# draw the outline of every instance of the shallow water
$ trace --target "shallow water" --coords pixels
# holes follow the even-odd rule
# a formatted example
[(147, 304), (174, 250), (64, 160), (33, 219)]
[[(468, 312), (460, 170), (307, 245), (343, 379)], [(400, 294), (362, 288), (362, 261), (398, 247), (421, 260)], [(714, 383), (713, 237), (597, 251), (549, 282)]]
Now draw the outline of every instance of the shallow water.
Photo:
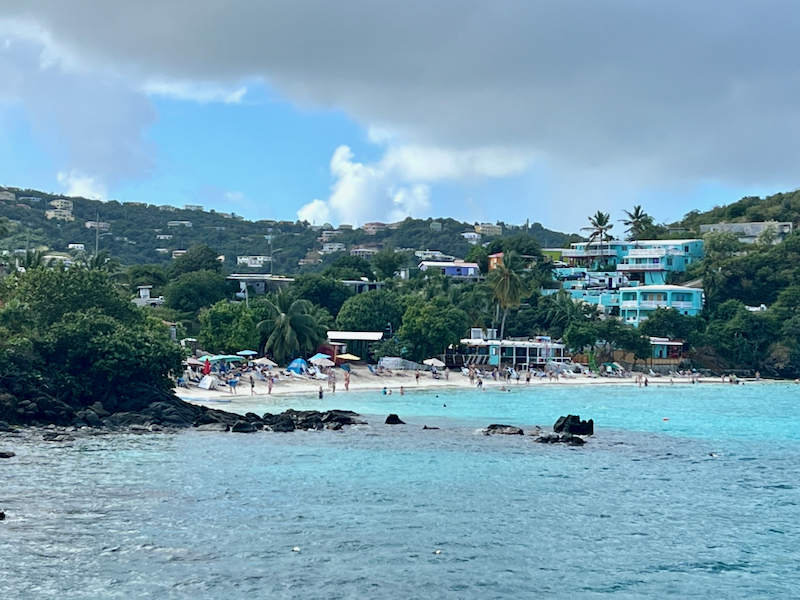
[[(0, 448), (12, 448), (19, 456), (0, 463), (0, 506), (9, 516), (0, 526), (0, 595), (4, 598), (515, 598), (536, 595), (555, 598), (755, 598), (800, 596), (799, 508), (800, 426), (793, 413), (800, 389), (792, 385), (768, 384), (743, 386), (587, 387), (547, 386), (501, 392), (454, 391), (385, 396), (373, 392), (326, 397), (321, 406), (316, 398), (271, 399), (270, 410), (336, 406), (368, 414), (371, 426), (334, 431), (244, 435), (190, 432), (173, 435), (113, 435), (83, 439), (64, 445), (0, 439)], [(548, 425), (569, 411), (596, 421), (596, 436), (582, 449), (533, 444), (529, 437), (482, 436), (474, 428), (498, 422), (527, 426)], [(409, 424), (395, 427), (380, 424), (387, 413), (396, 412)], [(423, 423), (441, 430), (422, 430)]]

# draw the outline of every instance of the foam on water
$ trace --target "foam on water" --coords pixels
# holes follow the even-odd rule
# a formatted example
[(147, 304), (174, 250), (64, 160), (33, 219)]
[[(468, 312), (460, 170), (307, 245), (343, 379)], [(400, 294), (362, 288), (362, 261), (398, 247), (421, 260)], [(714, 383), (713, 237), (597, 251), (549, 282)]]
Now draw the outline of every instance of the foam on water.
[[(19, 455), (0, 464), (0, 505), (9, 516), (0, 526), (0, 589), (4, 598), (242, 598), (517, 598), (536, 594), (556, 598), (751, 598), (800, 595), (797, 540), (800, 512), (796, 474), (800, 468), (800, 428), (792, 415), (798, 387), (772, 384), (740, 386), (608, 387), (542, 387), (501, 392), (454, 391), (385, 396), (375, 392), (326, 397), (323, 404), (381, 416), (346, 431), (243, 435), (189, 432), (176, 435), (116, 435), (85, 439), (66, 445), (0, 441)], [(496, 422), (548, 425), (568, 411), (597, 421), (597, 434), (584, 449), (535, 445), (529, 437), (478, 436), (474, 428)], [(270, 410), (313, 407), (317, 399), (272, 400)], [(396, 412), (409, 424), (395, 427), (380, 424), (387, 413)], [(442, 430), (422, 430), (423, 423)]]

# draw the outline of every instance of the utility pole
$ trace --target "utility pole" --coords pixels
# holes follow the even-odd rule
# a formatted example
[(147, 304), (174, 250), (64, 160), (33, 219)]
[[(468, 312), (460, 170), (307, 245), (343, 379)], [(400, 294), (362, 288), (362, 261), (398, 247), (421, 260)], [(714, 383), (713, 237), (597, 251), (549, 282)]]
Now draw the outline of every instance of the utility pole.
[(99, 212), (96, 211), (95, 227), (96, 233), (95, 254), (95, 258), (98, 254), (99, 248)]

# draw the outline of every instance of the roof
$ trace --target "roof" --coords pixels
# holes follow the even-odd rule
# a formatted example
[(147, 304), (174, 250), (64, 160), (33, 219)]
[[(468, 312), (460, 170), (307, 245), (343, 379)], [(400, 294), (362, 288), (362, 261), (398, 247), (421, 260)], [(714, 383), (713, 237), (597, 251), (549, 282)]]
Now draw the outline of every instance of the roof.
[(673, 285), (668, 285), (657, 285), (635, 286), (624, 288), (619, 288), (619, 291), (627, 292), (632, 291), (685, 291), (694, 292), (699, 291), (698, 288), (693, 288), (685, 286)]
[(456, 261), (420, 261), (419, 266), (425, 265), (427, 267), (448, 267), (467, 268), (471, 268), (478, 269), (479, 265), (476, 263), (471, 263)]
[(327, 334), (329, 340), (334, 341), (342, 340), (351, 341), (380, 341), (383, 337), (383, 332), (375, 332), (369, 331), (363, 332), (341, 331), (328, 331)]

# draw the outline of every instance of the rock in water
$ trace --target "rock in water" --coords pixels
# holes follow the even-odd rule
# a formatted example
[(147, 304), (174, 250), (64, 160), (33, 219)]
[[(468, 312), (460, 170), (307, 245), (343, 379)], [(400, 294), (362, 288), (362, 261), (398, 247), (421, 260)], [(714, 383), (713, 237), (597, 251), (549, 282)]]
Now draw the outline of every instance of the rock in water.
[(562, 416), (555, 422), (553, 429), (555, 433), (561, 433), (577, 435), (593, 435), (593, 420), (585, 421), (581, 421), (579, 415), (567, 415), (566, 417)]
[(235, 433), (252, 433), (257, 430), (255, 426), (250, 421), (238, 421), (231, 427), (231, 431)]
[(514, 426), (498, 424), (492, 424), (484, 430), (488, 434), (518, 435), (523, 435), (524, 433), (522, 429)]
[(385, 420), (385, 424), (390, 425), (404, 424), (406, 423), (402, 421), (397, 414), (389, 414)]
[(8, 451), (0, 451), (0, 459), (5, 459), (12, 458), (16, 456), (14, 452)]
[(291, 432), (295, 430), (295, 424), (291, 416), (282, 413), (274, 423), (270, 425), (272, 431), (277, 432)]

